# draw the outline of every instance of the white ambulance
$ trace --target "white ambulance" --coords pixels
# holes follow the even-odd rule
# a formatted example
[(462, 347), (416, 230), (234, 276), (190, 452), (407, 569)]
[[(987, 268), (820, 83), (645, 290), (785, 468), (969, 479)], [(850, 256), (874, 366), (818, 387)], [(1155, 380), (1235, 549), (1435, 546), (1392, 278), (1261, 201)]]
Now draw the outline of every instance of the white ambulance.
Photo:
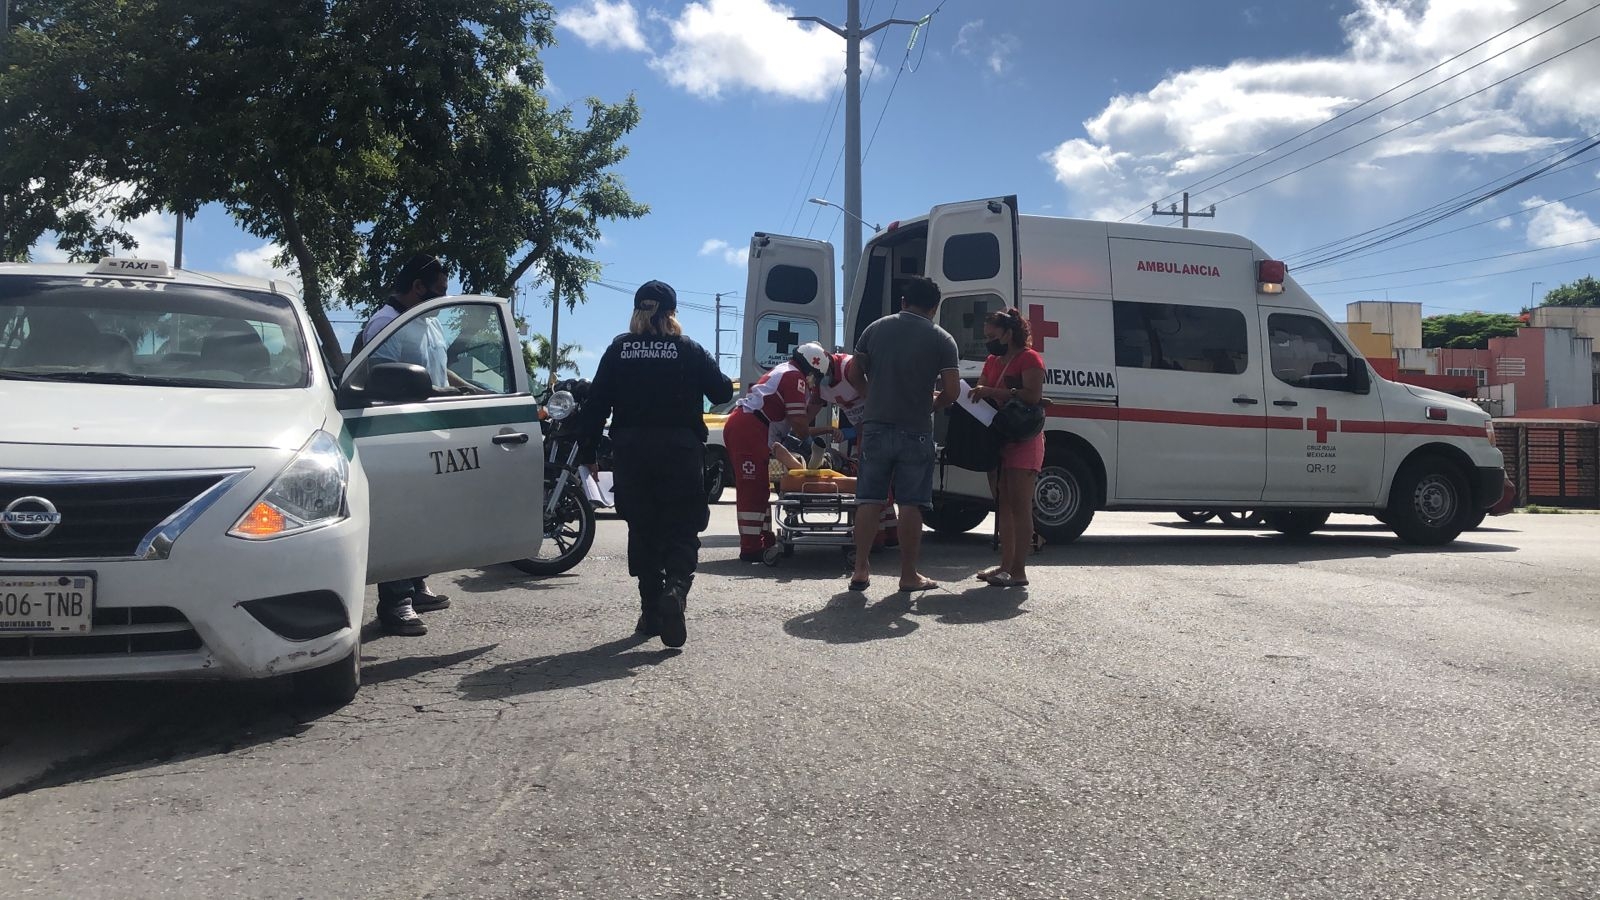
[[(1332, 512), (1375, 514), (1409, 543), (1446, 544), (1501, 497), (1505, 474), (1488, 415), (1467, 400), (1382, 379), (1284, 268), (1245, 237), (1217, 232), (1018, 215), (1015, 196), (936, 206), (927, 216), (891, 224), (867, 243), (856, 282), (843, 303), (846, 350), (871, 322), (898, 309), (902, 279), (925, 274), (939, 284), (944, 298), (937, 320), (960, 344), (963, 378), (975, 382), (985, 359), (982, 320), (991, 311), (1018, 305), (1031, 322), (1034, 346), (1046, 359), (1047, 451), (1035, 498), (1036, 528), (1051, 542), (1071, 541), (1084, 532), (1096, 510), (1261, 510), (1282, 533), (1305, 534), (1320, 528)], [(822, 242), (758, 233), (751, 240), (743, 364), (747, 383), (806, 340), (828, 340), (836, 335), (832, 246)], [(940, 464), (931, 526), (942, 531), (967, 531), (981, 523), (992, 504), (985, 474)]]

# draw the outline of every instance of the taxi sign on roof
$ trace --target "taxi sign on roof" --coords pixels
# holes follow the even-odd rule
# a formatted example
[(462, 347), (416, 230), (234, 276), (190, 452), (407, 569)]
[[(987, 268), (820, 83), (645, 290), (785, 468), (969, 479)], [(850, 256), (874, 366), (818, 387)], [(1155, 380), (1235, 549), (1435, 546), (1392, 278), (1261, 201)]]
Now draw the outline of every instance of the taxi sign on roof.
[(159, 278), (173, 278), (169, 264), (163, 260), (157, 260), (126, 258), (104, 258), (90, 274), (101, 275), (150, 277)]

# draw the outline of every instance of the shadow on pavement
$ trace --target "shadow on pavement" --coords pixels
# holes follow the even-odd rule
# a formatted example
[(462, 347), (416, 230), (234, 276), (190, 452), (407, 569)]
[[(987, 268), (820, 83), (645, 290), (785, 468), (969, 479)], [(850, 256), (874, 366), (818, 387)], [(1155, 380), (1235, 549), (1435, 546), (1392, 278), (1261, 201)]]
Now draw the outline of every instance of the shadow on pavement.
[(500, 645), (492, 644), (476, 648), (443, 655), (420, 657), (402, 657), (379, 663), (362, 665), (362, 681), (364, 685), (371, 685), (418, 676), (425, 673), (449, 668), (477, 658), (495, 650)]
[(837, 644), (849, 644), (907, 636), (918, 628), (920, 624), (906, 617), (912, 611), (913, 597), (904, 593), (896, 593), (876, 603), (868, 604), (866, 596), (856, 592), (843, 592), (834, 596), (823, 609), (791, 618), (784, 625), (784, 631), (793, 637)]
[(560, 588), (562, 581), (575, 578), (576, 574), (571, 572), (553, 576), (536, 576), (528, 574), (508, 564), (502, 564), (478, 570), (470, 570), (470, 574), (452, 579), (450, 583), (460, 590), (469, 593), (493, 593), (515, 588), (539, 591)]
[(1021, 608), (1028, 598), (1028, 589), (1024, 587), (1003, 589), (984, 586), (969, 589), (961, 593), (932, 593), (921, 595), (914, 605), (911, 615), (936, 615), (938, 623), (954, 625), (1000, 622), (1024, 615), (1028, 612)]
[(37, 774), (0, 784), (0, 798), (40, 788), (59, 786), (185, 760), (232, 753), (302, 733), (329, 710), (308, 709), (295, 703), (283, 683), (268, 680), (237, 682), (127, 682), (9, 685), (0, 708), (5, 737), (0, 754), (36, 752), (52, 761)]
[(595, 646), (589, 649), (500, 664), (482, 671), (469, 673), (458, 683), (458, 690), (464, 699), (477, 701), (504, 699), (508, 697), (585, 686), (602, 682), (632, 677), (638, 670), (650, 667), (679, 655), (681, 651), (657, 647), (647, 650), (635, 650), (656, 639), (631, 635), (626, 638)]

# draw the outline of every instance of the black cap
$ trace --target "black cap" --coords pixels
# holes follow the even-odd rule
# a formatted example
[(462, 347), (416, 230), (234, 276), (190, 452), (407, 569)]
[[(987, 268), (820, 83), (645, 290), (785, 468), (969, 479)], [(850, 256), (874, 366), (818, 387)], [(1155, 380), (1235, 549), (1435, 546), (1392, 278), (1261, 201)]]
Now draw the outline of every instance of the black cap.
[(677, 299), (675, 290), (669, 285), (659, 280), (651, 280), (640, 287), (636, 292), (633, 307), (637, 310), (647, 308), (643, 305), (648, 301), (654, 301), (656, 305), (653, 311), (657, 313), (663, 313), (675, 311), (677, 307)]
[(426, 254), (417, 254), (408, 259), (398, 272), (393, 288), (398, 293), (405, 293), (418, 280), (430, 280), (443, 271), (443, 265), (436, 257)]

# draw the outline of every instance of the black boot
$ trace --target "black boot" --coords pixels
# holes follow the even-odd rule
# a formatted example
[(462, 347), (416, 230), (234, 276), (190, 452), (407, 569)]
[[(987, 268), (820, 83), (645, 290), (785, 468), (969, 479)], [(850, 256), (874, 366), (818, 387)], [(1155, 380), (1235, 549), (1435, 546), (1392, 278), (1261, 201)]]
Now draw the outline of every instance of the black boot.
[(656, 610), (656, 604), (665, 587), (664, 580), (661, 576), (649, 577), (638, 578), (638, 589), (641, 602), (641, 614), (635, 627), (635, 633), (647, 637), (654, 637), (661, 633)]
[(670, 648), (681, 648), (686, 641), (686, 631), (685, 612), (688, 593), (693, 581), (693, 576), (669, 576), (666, 580), (665, 589), (659, 596), (654, 606), (660, 635), (664, 645)]

